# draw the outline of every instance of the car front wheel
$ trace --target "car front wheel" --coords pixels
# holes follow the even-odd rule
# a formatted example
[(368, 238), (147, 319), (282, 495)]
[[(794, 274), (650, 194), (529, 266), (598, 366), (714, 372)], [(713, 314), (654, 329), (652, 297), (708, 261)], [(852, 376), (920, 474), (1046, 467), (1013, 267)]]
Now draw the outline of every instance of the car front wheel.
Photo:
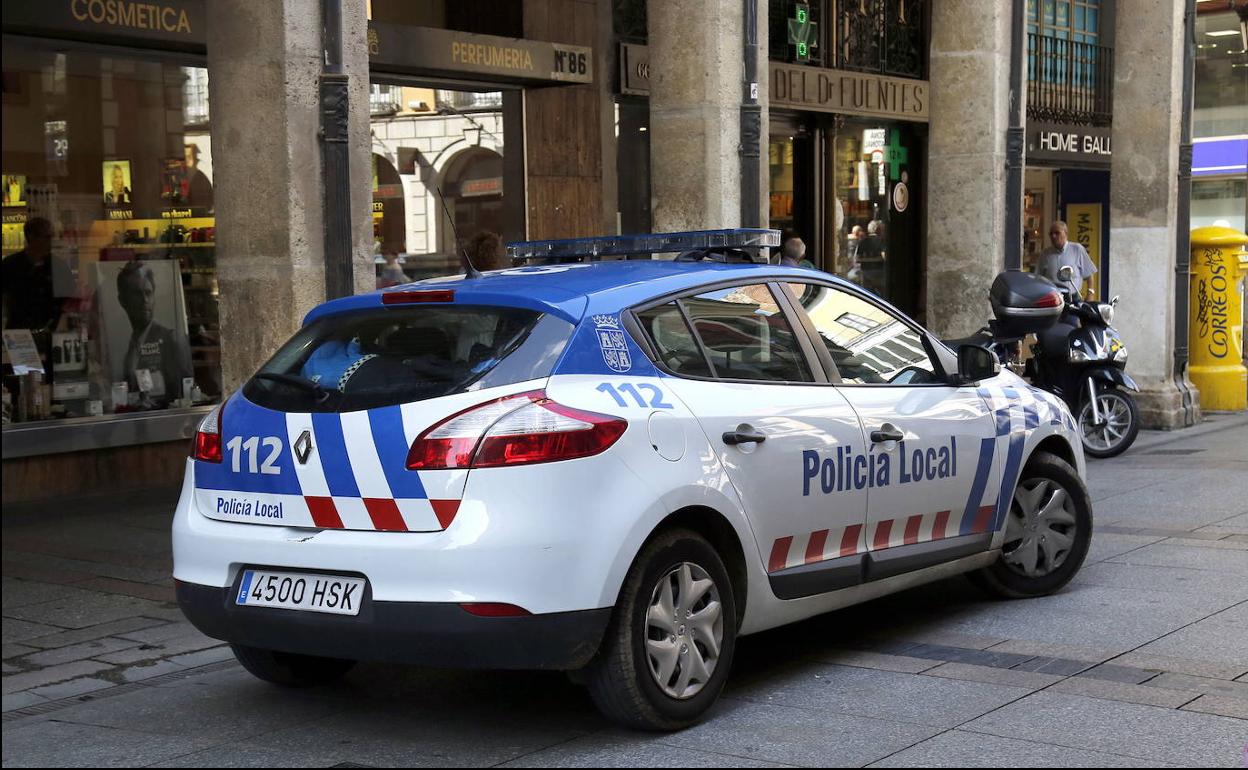
[(688, 530), (670, 530), (652, 539), (642, 550), (628, 573), (600, 652), (586, 672), (586, 683), (597, 706), (608, 718), (630, 727), (652, 730), (676, 730), (694, 724), (717, 700), (730, 670), (737, 632), (735, 599), (726, 568), (714, 548), (703, 538)]
[(970, 574), (972, 581), (992, 593), (1007, 598), (1020, 598), (1046, 595), (1056, 592), (1070, 581), (1084, 562), (1090, 543), (1092, 528), (1092, 513), (1089, 493), (1074, 468), (1057, 456), (1046, 452), (1037, 452), (1026, 466), (1016, 487), (1005, 522), (1001, 558), (991, 566)]

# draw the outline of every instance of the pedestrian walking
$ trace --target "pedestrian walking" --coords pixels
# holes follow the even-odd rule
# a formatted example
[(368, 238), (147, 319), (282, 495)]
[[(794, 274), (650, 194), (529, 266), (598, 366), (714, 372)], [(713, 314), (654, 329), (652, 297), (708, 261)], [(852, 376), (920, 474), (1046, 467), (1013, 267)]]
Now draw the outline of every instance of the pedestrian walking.
[[(1038, 257), (1032, 272), (1047, 278), (1059, 286), (1064, 285), (1072, 290), (1079, 291), (1097, 270), (1083, 245), (1068, 238), (1068, 227), (1065, 221), (1055, 220), (1050, 227), (1049, 234), (1051, 245)], [(1062, 266), (1069, 266), (1075, 271), (1071, 279), (1063, 284), (1058, 274)], [(1096, 294), (1089, 282), (1085, 293), (1090, 296)]]

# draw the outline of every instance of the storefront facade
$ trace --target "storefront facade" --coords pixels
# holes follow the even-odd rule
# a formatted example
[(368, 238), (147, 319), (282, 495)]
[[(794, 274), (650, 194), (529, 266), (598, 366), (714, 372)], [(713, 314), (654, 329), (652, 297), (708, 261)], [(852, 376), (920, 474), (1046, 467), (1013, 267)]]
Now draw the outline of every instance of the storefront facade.
[(1198, 6), (1195, 84), (1193, 168), (1191, 227), (1216, 226), (1231, 227), (1242, 232), (1248, 229), (1248, 4), (1242, 3), (1238, 12), (1221, 4), (1206, 3)]
[[(229, 391), (221, 373), (222, 286), (216, 260), (217, 221), (208, 86), (206, 15), (214, 10), (202, 0), (132, 3), (115, 0), (23, 0), (5, 5), (3, 66), (4, 298), (4, 502), (169, 485), (180, 479), (194, 426)], [(521, 3), (390, 3), (373, 1), (367, 41), (372, 79), (383, 110), (373, 110), (373, 228), (381, 274), (383, 248), (411, 256), (402, 263), (412, 278), (459, 271), (458, 254), (473, 235), (487, 230), (507, 239), (556, 236), (602, 229), (600, 162), (558, 162), (560, 150), (578, 139), (534, 130), (534, 123), (559, 124), (595, 81), (591, 25), (553, 30)], [(531, 214), (551, 210), (572, 214), (564, 219)], [(599, 123), (586, 129), (597, 148)], [(394, 95), (414, 97), (384, 107)]]
[(1113, 40), (1115, 4), (1112, 0), (1062, 0), (1058, 2), (1027, 2), (1027, 97), (1026, 158), (1022, 265), (1029, 270), (1043, 251), (1050, 248), (1048, 233), (1054, 220), (1066, 221), (1070, 240), (1082, 243), (1099, 272), (1095, 287), (1102, 296), (1108, 291), (1112, 267), (1110, 263), (1110, 183), (1112, 114)]

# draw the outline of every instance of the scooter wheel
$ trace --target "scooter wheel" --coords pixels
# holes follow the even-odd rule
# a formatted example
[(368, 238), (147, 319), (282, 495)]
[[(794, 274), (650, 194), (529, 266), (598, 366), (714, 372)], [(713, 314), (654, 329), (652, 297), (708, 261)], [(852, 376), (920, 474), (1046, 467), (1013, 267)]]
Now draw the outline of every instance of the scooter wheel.
[(1094, 424), (1091, 402), (1085, 400), (1081, 406), (1078, 415), (1079, 430), (1085, 453), (1095, 458), (1107, 458), (1119, 455), (1131, 446), (1138, 435), (1140, 419), (1138, 407), (1133, 397), (1120, 389), (1112, 387), (1098, 392), (1096, 397), (1102, 421), (1100, 425)]

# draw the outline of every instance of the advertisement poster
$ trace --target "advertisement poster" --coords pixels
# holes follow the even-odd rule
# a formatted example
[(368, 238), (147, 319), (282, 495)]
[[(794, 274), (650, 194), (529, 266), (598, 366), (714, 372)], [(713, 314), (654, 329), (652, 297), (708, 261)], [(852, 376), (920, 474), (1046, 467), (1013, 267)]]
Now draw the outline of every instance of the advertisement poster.
[(114, 390), (123, 383), (129, 386), (126, 390), (132, 399), (137, 396), (138, 406), (160, 406), (182, 396), (182, 380), (193, 376), (179, 263), (174, 260), (127, 261), (95, 263), (94, 286), (101, 330), (104, 369)]
[(24, 206), (26, 202), (26, 175), (3, 174), (3, 206)]
[(103, 194), (106, 207), (113, 208), (129, 208), (132, 204), (131, 186), (132, 182), (130, 160), (108, 160), (103, 162), (102, 167)]
[(187, 161), (183, 158), (166, 158), (161, 160), (161, 200), (167, 206), (177, 206), (185, 204), (189, 198), (189, 182), (187, 172)]
[(1104, 269), (1101, 263), (1101, 247), (1102, 203), (1087, 203), (1085, 204), (1068, 204), (1066, 208), (1068, 220), (1068, 235), (1070, 239), (1083, 245), (1093, 263), (1099, 272)]

